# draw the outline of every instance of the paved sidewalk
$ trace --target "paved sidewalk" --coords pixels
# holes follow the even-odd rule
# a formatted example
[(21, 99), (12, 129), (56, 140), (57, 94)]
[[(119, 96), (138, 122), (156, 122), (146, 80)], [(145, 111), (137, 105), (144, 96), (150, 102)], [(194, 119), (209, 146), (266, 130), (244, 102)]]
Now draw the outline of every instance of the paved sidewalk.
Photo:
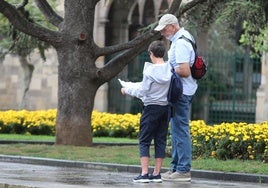
[[(57, 160), (42, 158), (25, 157), (0, 155), (0, 188), (24, 188), (28, 187), (49, 188), (69, 188), (96, 187), (94, 188), (103, 187), (107, 188), (111, 187), (156, 188), (173, 188), (177, 187), (184, 188), (253, 188), (261, 188), (268, 187), (268, 183), (258, 183), (262, 180), (267, 182), (268, 176), (249, 175), (243, 176), (243, 174), (235, 174), (221, 173), (209, 171), (192, 171), (192, 181), (187, 183), (175, 182), (151, 183), (143, 184), (133, 183), (132, 179), (139, 174), (139, 166), (96, 163), (83, 162), (63, 160)], [(259, 181), (254, 183), (246, 181), (248, 180), (256, 180), (257, 177)], [(229, 176), (234, 177), (238, 177), (241, 179), (230, 180)]]
[(126, 172), (120, 172), (89, 169), (80, 168), (48, 166), (17, 163), (5, 162), (0, 162), (0, 187), (6, 188), (9, 187), (15, 187), (19, 188), (28, 187), (53, 188), (75, 188), (92, 187), (96, 188), (101, 187), (107, 188), (124, 187), (131, 187), (136, 188), (140, 187), (147, 188), (173, 188), (177, 187), (184, 188), (226, 188), (230, 187), (235, 188), (263, 188), (268, 186), (259, 184), (230, 182), (222, 181), (214, 181), (205, 179), (201, 179), (193, 178), (191, 182), (182, 183), (180, 182), (147, 183), (146, 184), (132, 183), (132, 180), (137, 174)]

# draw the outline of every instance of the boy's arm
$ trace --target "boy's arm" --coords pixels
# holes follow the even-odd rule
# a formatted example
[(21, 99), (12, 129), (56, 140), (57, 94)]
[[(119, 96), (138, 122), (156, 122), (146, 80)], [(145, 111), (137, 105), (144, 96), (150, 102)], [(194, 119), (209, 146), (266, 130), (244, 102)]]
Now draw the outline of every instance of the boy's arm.
[(125, 94), (127, 94), (131, 96), (136, 97), (141, 99), (146, 95), (150, 88), (152, 82), (151, 81), (151, 80), (145, 77), (144, 77), (142, 81), (142, 82), (135, 83), (135, 85), (131, 85), (134, 87), (126, 87), (124, 90)]

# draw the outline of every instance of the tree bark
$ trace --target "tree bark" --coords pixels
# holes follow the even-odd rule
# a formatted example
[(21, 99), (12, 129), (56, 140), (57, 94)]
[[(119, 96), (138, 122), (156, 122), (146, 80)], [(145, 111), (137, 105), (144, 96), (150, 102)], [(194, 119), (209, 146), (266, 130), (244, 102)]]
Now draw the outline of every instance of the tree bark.
[[(198, 30), (197, 45), (198, 51), (202, 54), (206, 54), (208, 50), (208, 45), (207, 40), (208, 42), (208, 36), (209, 26), (201, 28)], [(202, 119), (206, 122), (208, 121), (209, 117), (209, 105), (205, 105), (201, 108), (199, 108), (200, 110), (196, 112), (195, 118), (198, 119)], [(209, 103), (210, 91), (211, 93), (210, 89), (207, 89), (204, 93), (200, 98), (200, 104), (209, 104), (210, 102)]]
[(75, 50), (74, 46), (68, 48), (74, 50), (61, 51), (63, 50), (58, 50), (59, 57), (58, 78), (58, 106), (57, 110), (56, 131), (56, 144), (59, 145), (92, 146), (91, 121), (91, 115), (93, 108), (94, 102), (94, 98), (99, 85), (95, 80), (95, 76), (92, 70), (96, 70), (95, 66), (90, 67), (90, 65), (94, 65), (94, 60), (90, 59), (90, 54), (79, 50)]
[(34, 66), (30, 64), (29, 63), (26, 58), (25, 56), (20, 56), (19, 58), (21, 66), (23, 70), (23, 78), (22, 95), (20, 105), (20, 109), (24, 109), (25, 107), (25, 100), (26, 94), (29, 89), (30, 83), (31, 83), (32, 75), (32, 74), (34, 70)]

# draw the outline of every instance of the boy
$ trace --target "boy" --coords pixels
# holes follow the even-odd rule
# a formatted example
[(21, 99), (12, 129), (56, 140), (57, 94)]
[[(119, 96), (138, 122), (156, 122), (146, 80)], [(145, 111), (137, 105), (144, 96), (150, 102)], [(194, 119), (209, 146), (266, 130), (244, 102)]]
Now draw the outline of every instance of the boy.
[[(140, 122), (139, 144), (139, 148), (141, 167), (141, 173), (138, 177), (134, 178), (133, 182), (139, 182), (143, 183), (154, 182), (162, 183), (160, 172), (165, 154), (166, 142), (168, 129), (169, 119), (169, 107), (167, 99), (167, 94), (169, 89), (171, 74), (171, 68), (169, 64), (165, 62), (163, 58), (166, 51), (164, 43), (161, 41), (153, 41), (149, 46), (148, 50), (152, 63), (145, 62), (143, 73), (143, 80), (137, 83), (127, 82), (120, 81), (123, 86), (121, 90), (123, 95), (127, 94), (133, 97), (136, 97), (141, 99), (144, 105)], [(151, 142), (154, 138), (155, 152), (155, 165), (153, 173), (150, 176), (148, 172), (150, 155), (149, 153)]]

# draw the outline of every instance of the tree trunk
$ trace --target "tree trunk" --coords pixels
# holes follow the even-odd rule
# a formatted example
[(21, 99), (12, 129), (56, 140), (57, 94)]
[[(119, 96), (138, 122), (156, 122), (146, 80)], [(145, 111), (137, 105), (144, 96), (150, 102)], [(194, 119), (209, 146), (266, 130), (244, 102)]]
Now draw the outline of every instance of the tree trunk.
[(58, 80), (58, 103), (56, 125), (56, 144), (59, 145), (92, 146), (91, 120), (91, 116), (93, 108), (95, 95), (98, 88), (98, 82), (94, 81), (94, 76), (92, 76), (91, 71), (97, 69), (94, 67), (89, 67), (90, 65), (94, 65), (94, 59), (90, 59), (90, 55), (82, 50), (75, 49), (73, 45), (73, 47), (69, 47), (69, 51), (64, 48), (66, 50), (61, 49), (57, 50), (59, 59), (59, 64), (58, 71), (59, 75)]
[[(207, 89), (204, 93), (200, 98), (198, 102), (198, 103), (202, 105), (203, 106), (199, 108), (200, 110), (195, 114), (195, 118), (198, 119), (202, 119), (207, 122), (209, 118), (209, 103), (210, 89)], [(209, 28), (207, 27), (202, 27), (204, 28), (200, 28), (198, 32), (197, 43), (198, 51), (202, 53), (203, 55), (207, 54), (208, 46), (207, 42), (208, 40), (208, 34)], [(202, 83), (202, 80), (201, 81)]]
[(28, 62), (25, 56), (20, 56), (19, 58), (21, 66), (23, 70), (23, 78), (22, 95), (20, 105), (20, 109), (24, 109), (25, 107), (25, 100), (26, 94), (29, 89), (30, 83), (31, 83), (32, 75), (34, 68), (34, 66), (28, 63)]

